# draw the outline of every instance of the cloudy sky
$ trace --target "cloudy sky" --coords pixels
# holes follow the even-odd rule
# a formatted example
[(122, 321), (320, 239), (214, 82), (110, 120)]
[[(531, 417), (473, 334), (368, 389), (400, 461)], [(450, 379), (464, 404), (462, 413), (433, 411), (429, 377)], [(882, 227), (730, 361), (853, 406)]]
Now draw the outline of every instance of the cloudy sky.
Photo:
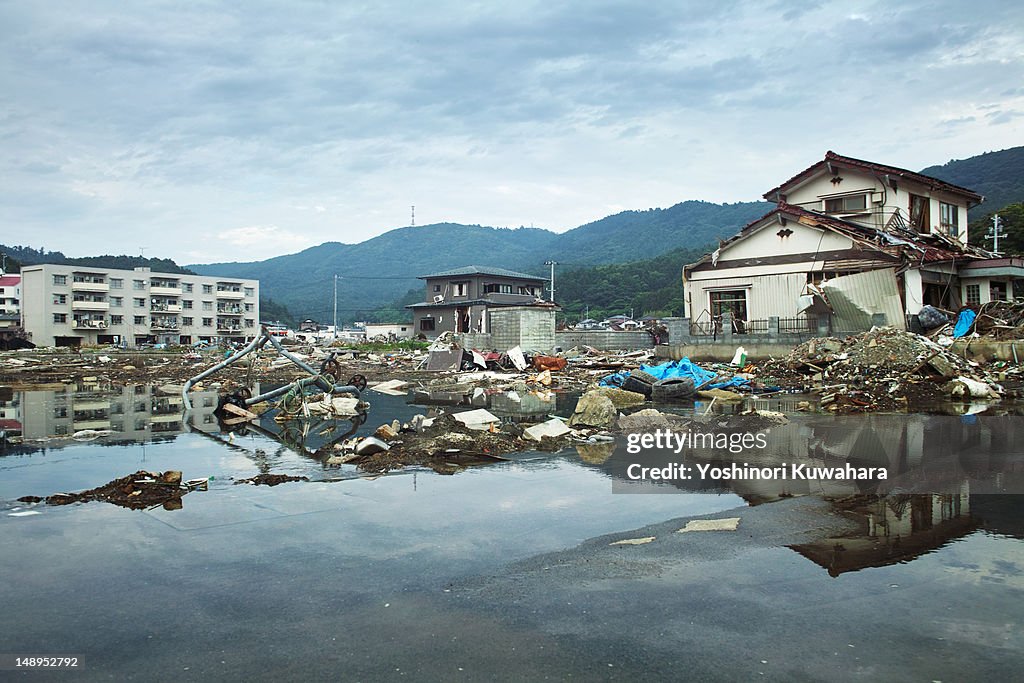
[(262, 259), (328, 241), (357, 242), (408, 223), (415, 204), (417, 224), (452, 222), (565, 230), (625, 209), (664, 207), (688, 199), (747, 202), (822, 157), (827, 150), (913, 169), (1024, 144), (1024, 3), (1000, 0), (896, 2), (607, 2), (357, 2), (332, 1), (244, 2), (0, 0), (0, 243), (43, 247), (76, 256), (110, 252), (169, 257), (183, 263)]

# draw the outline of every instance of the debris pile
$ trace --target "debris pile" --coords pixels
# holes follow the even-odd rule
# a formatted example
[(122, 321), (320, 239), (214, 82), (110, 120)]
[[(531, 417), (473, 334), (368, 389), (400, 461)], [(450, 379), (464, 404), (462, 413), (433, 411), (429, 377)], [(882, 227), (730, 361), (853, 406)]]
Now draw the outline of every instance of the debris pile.
[(822, 409), (840, 413), (913, 410), (953, 398), (998, 398), (1003, 392), (1002, 387), (977, 363), (965, 359), (927, 337), (890, 328), (877, 328), (868, 332), (846, 338), (816, 338), (799, 345), (786, 357), (762, 363), (756, 370), (758, 377), (784, 387), (819, 394)]
[(112, 481), (99, 487), (78, 493), (55, 493), (43, 499), (35, 496), (27, 496), (17, 499), (21, 502), (35, 503), (44, 501), (50, 505), (65, 505), (82, 502), (103, 501), (134, 510), (141, 510), (159, 507), (169, 510), (181, 509), (183, 496), (192, 490), (201, 489), (205, 490), (209, 484), (207, 479), (198, 479), (182, 482), (182, 472), (170, 470), (160, 473), (141, 470), (135, 473)]

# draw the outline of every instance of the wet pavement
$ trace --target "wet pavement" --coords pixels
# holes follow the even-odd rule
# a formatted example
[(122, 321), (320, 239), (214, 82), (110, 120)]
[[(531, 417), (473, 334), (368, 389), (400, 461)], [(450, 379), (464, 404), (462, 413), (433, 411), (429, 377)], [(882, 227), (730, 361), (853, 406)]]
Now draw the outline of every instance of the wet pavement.
[[(0, 654), (71, 654), (81, 658), (78, 680), (180, 680), (207, 679), (622, 680), (1011, 680), (1024, 664), (1024, 499), (1014, 495), (973, 493), (970, 486), (995, 485), (985, 470), (953, 492), (871, 498), (844, 494), (845, 508), (811, 490), (791, 493), (721, 488), (708, 492), (675, 489), (672, 495), (623, 495), (612, 490), (623, 482), (618, 454), (522, 453), (508, 461), (444, 476), (417, 468), (371, 478), (349, 466), (329, 467), (258, 433), (227, 436), (213, 430), (204, 434), (165, 431), (119, 445), (61, 440), (0, 452), (0, 604)], [(134, 511), (99, 502), (60, 507), (19, 503), (17, 497), (88, 489), (137, 470), (181, 470), (185, 479), (213, 476), (208, 489), (184, 495), (182, 509)], [(912, 415), (906, 430), (877, 419), (882, 442), (902, 441), (888, 456), (928, 462), (929, 443), (914, 434), (948, 433), (948, 427)], [(398, 397), (373, 396), (371, 418), (360, 432), (422, 410)], [(740, 517), (736, 532), (675, 533), (693, 518)], [(235, 480), (263, 473), (305, 476), (312, 480), (270, 487), (233, 485)], [(990, 424), (984, 448), (1008, 456), (1018, 441), (990, 441), (1002, 423)], [(59, 409), (59, 396), (21, 396), (21, 404)], [(1023, 469), (1013, 457), (1002, 457), (999, 482)], [(813, 425), (799, 423), (790, 437), (813, 441)], [(642, 545), (609, 545), (615, 541), (652, 538)]]

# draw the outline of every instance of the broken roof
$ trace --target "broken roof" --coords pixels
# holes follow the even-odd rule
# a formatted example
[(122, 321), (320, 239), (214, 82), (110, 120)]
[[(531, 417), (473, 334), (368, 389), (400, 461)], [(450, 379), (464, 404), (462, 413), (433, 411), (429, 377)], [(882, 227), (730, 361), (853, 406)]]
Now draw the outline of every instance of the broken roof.
[(541, 282), (548, 280), (545, 278), (495, 267), (484, 267), (472, 265), (418, 277), (418, 279), (440, 278), (445, 277), (479, 275), (487, 275), (529, 280)]
[(516, 302), (512, 301), (495, 301), (488, 299), (460, 300), (454, 301), (447, 301), (438, 303), (428, 302), (422, 302), (404, 306), (409, 309), (435, 309), (462, 308), (467, 306), (480, 305), (486, 306), (490, 308), (503, 307), (540, 307), (542, 308), (553, 307), (561, 308), (556, 304), (552, 302), (540, 299), (536, 299)]
[(855, 168), (872, 173), (898, 177), (910, 180), (924, 185), (933, 190), (942, 190), (963, 196), (975, 204), (981, 203), (983, 196), (973, 191), (941, 180), (936, 178), (905, 169), (839, 155), (832, 151), (827, 151), (824, 159), (812, 165), (778, 186), (765, 193), (763, 197), (770, 201), (779, 201), (779, 195), (817, 174), (824, 167), (828, 167), (830, 163)]
[[(736, 235), (719, 243), (718, 253), (729, 245), (747, 238), (774, 217), (778, 220), (792, 220), (809, 227), (829, 230), (852, 239), (859, 248), (873, 250), (884, 254), (891, 258), (905, 258), (908, 264), (917, 264), (962, 261), (992, 258), (993, 253), (971, 245), (966, 245), (938, 233), (922, 234), (908, 229), (894, 228), (891, 232), (869, 227), (833, 216), (809, 211), (798, 206), (781, 203), (774, 209), (743, 227)], [(716, 263), (718, 258), (712, 254), (707, 254), (699, 260), (684, 267), (684, 275), (701, 265), (709, 262)]]

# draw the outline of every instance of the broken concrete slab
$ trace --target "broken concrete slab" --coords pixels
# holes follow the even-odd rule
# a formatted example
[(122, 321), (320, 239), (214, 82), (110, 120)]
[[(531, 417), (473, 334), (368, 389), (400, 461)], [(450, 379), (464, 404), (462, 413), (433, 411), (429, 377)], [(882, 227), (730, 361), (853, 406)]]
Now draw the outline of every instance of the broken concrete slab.
[(704, 390), (697, 392), (697, 395), (702, 398), (715, 400), (725, 402), (731, 402), (742, 401), (743, 397), (741, 394), (723, 389), (713, 389), (709, 390)]
[(574, 412), (569, 421), (570, 427), (585, 426), (600, 428), (609, 428), (614, 425), (617, 415), (617, 411), (611, 399), (600, 391), (592, 390), (580, 397)]
[(397, 379), (393, 379), (383, 382), (378, 383), (368, 388), (387, 395), (399, 396), (408, 394), (406, 388), (410, 383)]
[(646, 397), (641, 393), (627, 391), (613, 387), (599, 387), (587, 393), (597, 393), (608, 398), (616, 408), (622, 408), (629, 407), (641, 404), (646, 401)]
[(678, 530), (677, 533), (681, 533), (703, 531), (735, 531), (742, 518), (735, 517), (733, 518), (712, 519), (698, 520), (690, 520), (683, 528)]
[(657, 539), (653, 535), (648, 537), (644, 537), (628, 539), (624, 539), (610, 543), (608, 544), (611, 546), (640, 545), (649, 543)]
[(538, 441), (545, 437), (557, 438), (569, 433), (572, 430), (560, 419), (556, 418), (552, 418), (545, 422), (529, 427), (524, 430), (524, 435), (529, 438)]

